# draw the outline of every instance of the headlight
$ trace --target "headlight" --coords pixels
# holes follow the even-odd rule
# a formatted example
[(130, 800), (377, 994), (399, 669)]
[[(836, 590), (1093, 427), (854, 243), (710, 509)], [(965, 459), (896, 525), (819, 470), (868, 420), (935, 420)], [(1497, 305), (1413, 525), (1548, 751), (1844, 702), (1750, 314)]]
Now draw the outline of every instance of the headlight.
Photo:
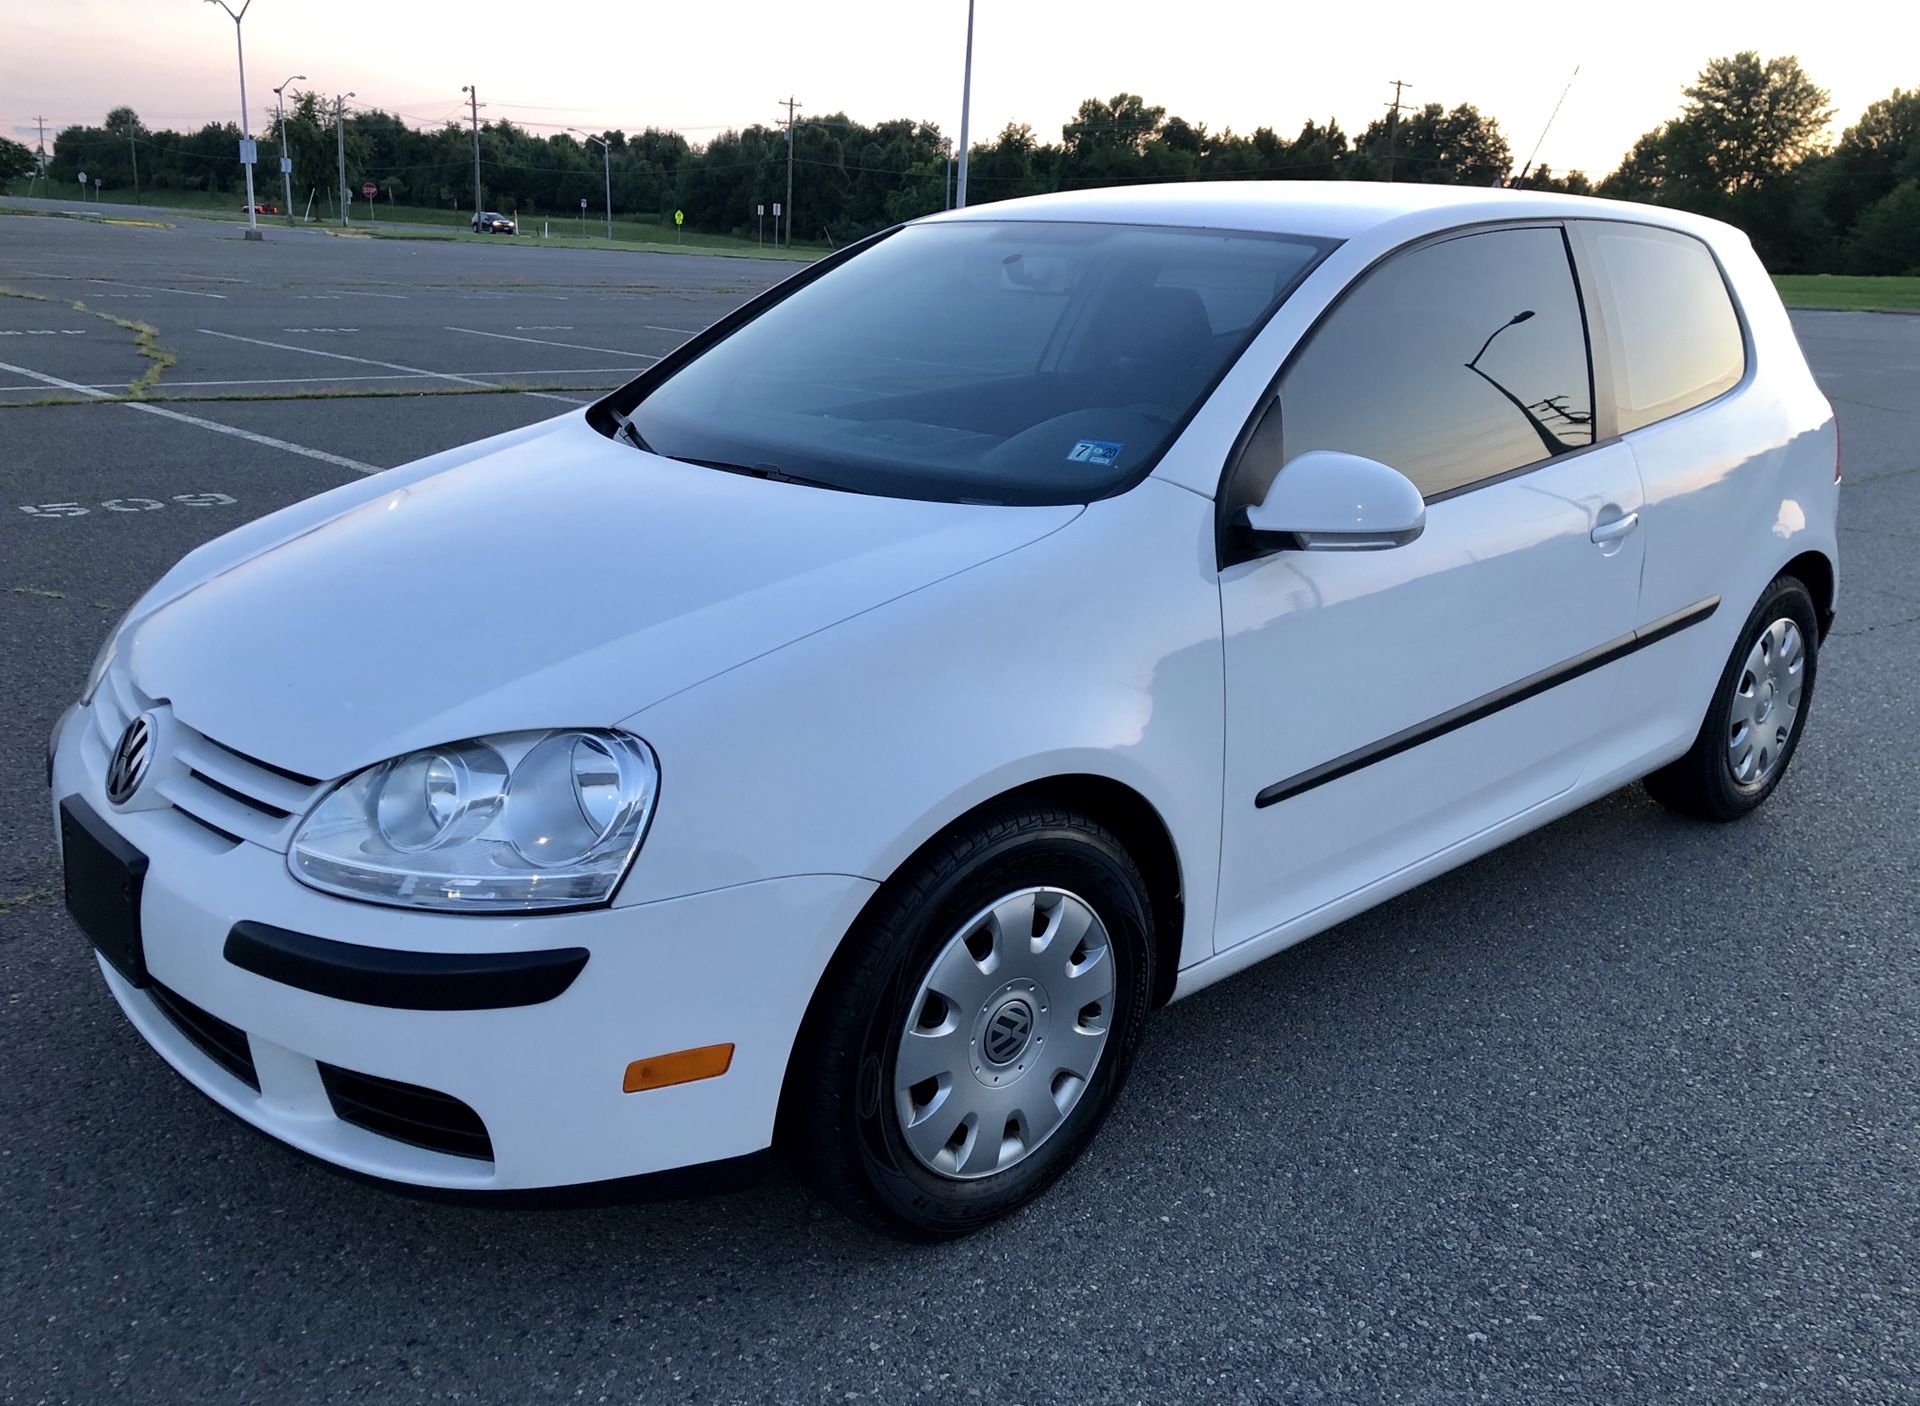
[(515, 911), (596, 904), (608, 900), (645, 833), (658, 788), (658, 765), (646, 743), (622, 733), (595, 729), (496, 735), (417, 751), (363, 770), (330, 792), (303, 821), (288, 852), (289, 868), (306, 885), (343, 896), (395, 905), (456, 911)]
[(79, 699), (81, 706), (88, 706), (116, 656), (118, 646), (132, 613), (131, 608), (119, 620), (105, 638), (91, 666)]

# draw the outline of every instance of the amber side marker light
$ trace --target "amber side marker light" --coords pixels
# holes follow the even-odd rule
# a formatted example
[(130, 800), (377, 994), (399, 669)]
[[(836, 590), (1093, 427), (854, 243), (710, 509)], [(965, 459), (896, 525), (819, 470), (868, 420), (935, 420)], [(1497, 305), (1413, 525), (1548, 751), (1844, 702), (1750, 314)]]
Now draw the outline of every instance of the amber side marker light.
[(716, 1077), (728, 1072), (734, 1049), (732, 1042), (679, 1051), (634, 1061), (627, 1066), (623, 1082), (623, 1092), (632, 1093)]

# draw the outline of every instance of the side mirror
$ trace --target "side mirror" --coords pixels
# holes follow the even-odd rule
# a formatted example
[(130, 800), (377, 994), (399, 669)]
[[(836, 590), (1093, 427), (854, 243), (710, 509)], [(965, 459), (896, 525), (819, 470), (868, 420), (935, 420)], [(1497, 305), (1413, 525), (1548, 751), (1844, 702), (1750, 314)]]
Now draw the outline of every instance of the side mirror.
[(1399, 547), (1415, 541), (1425, 529), (1425, 503), (1417, 487), (1399, 471), (1374, 460), (1340, 451), (1314, 450), (1293, 458), (1277, 473), (1263, 501), (1242, 511), (1236, 523), (1249, 545), (1264, 550), (1370, 551)]

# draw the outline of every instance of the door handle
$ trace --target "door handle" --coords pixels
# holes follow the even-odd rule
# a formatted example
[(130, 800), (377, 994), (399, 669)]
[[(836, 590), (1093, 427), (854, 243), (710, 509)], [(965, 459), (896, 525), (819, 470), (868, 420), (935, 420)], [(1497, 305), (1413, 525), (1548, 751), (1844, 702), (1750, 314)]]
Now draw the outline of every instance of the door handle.
[(1637, 510), (1613, 520), (1595, 525), (1590, 532), (1590, 539), (1593, 543), (1603, 545), (1614, 543), (1623, 539), (1637, 527), (1639, 519)]

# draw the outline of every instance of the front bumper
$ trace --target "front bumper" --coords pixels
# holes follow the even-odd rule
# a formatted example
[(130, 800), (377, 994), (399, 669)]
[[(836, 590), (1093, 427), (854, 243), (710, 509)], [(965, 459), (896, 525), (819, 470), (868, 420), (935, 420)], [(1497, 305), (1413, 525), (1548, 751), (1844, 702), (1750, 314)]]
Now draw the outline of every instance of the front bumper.
[[(138, 990), (102, 961), (106, 984), (136, 1029), (182, 1076), (237, 1117), (299, 1149), (355, 1173), (422, 1187), (478, 1191), (568, 1187), (742, 1157), (767, 1148), (794, 1035), (828, 958), (875, 885), (864, 879), (827, 874), (782, 878), (645, 904), (542, 916), (424, 914), (351, 902), (306, 889), (288, 874), (284, 855), (260, 844), (223, 838), (173, 809), (122, 811), (109, 804), (89, 756), (87, 709), (68, 715), (54, 741), (52, 798), (79, 796), (149, 860), (140, 907), (145, 960), (158, 990)], [(552, 999), (503, 1009), (396, 1009), (319, 994), (241, 968), (223, 955), (230, 932), (241, 923), (267, 924), (330, 942), (401, 953), (522, 953), (574, 947), (590, 954), (576, 978)], [(433, 1091), (468, 1106), (484, 1126), (490, 1156), (456, 1155), (415, 1145), (338, 1116), (338, 1071)], [(723, 1043), (735, 1046), (731, 1064), (720, 1077), (632, 1094), (621, 1091), (628, 1063), (668, 1052)], [(208, 1053), (162, 1005), (171, 996), (238, 1030), (259, 1088)]]

